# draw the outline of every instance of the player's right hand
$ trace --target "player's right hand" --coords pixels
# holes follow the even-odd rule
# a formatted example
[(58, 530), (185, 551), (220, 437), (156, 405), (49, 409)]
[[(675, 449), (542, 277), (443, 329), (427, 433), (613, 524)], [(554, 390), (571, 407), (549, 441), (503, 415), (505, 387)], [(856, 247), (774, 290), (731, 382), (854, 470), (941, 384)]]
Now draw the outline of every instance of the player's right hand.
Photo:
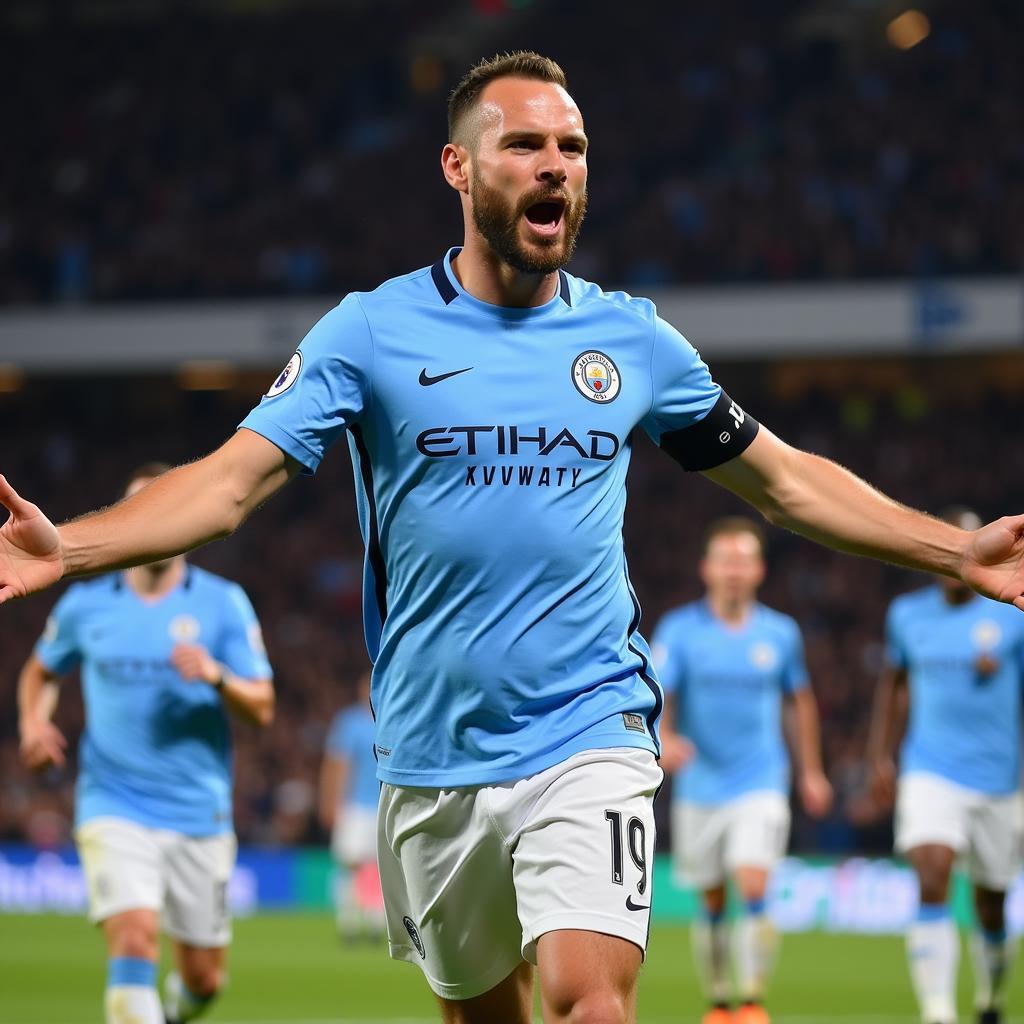
[(64, 570), (63, 552), (58, 531), (37, 506), (21, 498), (4, 477), (0, 475), (0, 504), (11, 514), (0, 529), (0, 604), (41, 590), (60, 580)]
[(893, 758), (887, 757), (877, 759), (871, 764), (869, 778), (869, 788), (872, 799), (880, 809), (889, 809), (895, 804), (897, 772)]
[(31, 718), (22, 720), (19, 727), (20, 737), (19, 752), (24, 765), (34, 771), (40, 771), (52, 765), (63, 766), (65, 762), (65, 752), (67, 741), (59, 729), (49, 719)]

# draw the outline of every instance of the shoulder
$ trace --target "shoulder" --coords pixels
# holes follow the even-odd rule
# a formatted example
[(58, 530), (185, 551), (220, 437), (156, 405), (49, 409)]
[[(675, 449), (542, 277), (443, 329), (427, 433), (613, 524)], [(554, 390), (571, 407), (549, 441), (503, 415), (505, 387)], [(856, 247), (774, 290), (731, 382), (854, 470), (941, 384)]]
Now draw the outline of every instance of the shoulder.
[(64, 609), (102, 601), (119, 593), (124, 584), (120, 573), (112, 573), (72, 583), (61, 596), (58, 602), (58, 607)]
[(235, 581), (192, 565), (187, 568), (188, 575), (186, 586), (195, 595), (227, 605), (250, 607), (250, 601), (243, 587)]
[(376, 316), (392, 314), (401, 305), (414, 305), (445, 306), (445, 300), (439, 288), (435, 266), (420, 268), (406, 274), (388, 279), (370, 291), (350, 292), (340, 305), (355, 304), (369, 320)]
[(703, 618), (703, 606), (701, 601), (694, 601), (674, 608), (665, 613), (661, 620), (659, 628), (669, 631), (676, 631), (691, 628)]
[(634, 322), (637, 326), (652, 327), (656, 319), (656, 308), (653, 302), (647, 298), (635, 297), (624, 291), (606, 291), (596, 284), (566, 273), (573, 308), (581, 312)]
[(802, 636), (800, 627), (796, 619), (789, 615), (759, 603), (758, 607), (763, 625), (769, 630), (791, 639), (798, 639)]
[(903, 594), (893, 599), (889, 607), (889, 617), (894, 620), (900, 620), (938, 606), (938, 588), (926, 587)]

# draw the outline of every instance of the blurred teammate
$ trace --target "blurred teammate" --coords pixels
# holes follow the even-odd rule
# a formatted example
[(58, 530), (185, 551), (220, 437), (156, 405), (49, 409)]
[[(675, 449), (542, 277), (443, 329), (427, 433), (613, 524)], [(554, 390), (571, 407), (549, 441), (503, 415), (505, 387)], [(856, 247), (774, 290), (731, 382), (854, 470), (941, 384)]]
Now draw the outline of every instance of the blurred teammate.
[[(299, 471), (314, 473), (329, 446), (345, 435), (353, 456), (366, 555), (364, 614), (373, 678), (380, 801), (378, 851), (392, 955), (421, 966), (448, 1022), (526, 1024), (532, 1019), (532, 964), (537, 964), (545, 1021), (609, 1023), (635, 1021), (636, 984), (650, 920), (654, 796), (660, 783), (657, 731), (663, 696), (638, 629), (640, 610), (627, 576), (621, 531), (632, 432), (640, 426), (685, 469), (699, 471), (748, 500), (770, 520), (838, 548), (968, 579), (974, 587), (1024, 607), (1024, 515), (968, 533), (892, 502), (834, 463), (792, 448), (762, 428), (721, 390), (692, 346), (644, 300), (609, 292), (565, 273), (585, 211), (588, 140), (560, 67), (535, 53), (498, 57), (471, 70), (452, 94), (441, 170), (463, 206), (464, 241), (430, 266), (347, 298), (317, 323), (239, 431), (213, 454), (169, 473), (130, 500), (57, 529), (0, 477), (0, 500), (12, 513), (0, 532), (0, 602), (34, 592), (64, 577), (169, 555), (228, 534)], [(386, 217), (388, 194), (368, 180), (361, 185)]]
[[(703, 892), (704, 916), (694, 927), (694, 948), (698, 971), (711, 1004), (704, 1024), (767, 1024), (763, 992), (776, 956), (777, 936), (764, 906), (770, 872), (785, 850), (789, 831), (789, 771), (782, 733), (782, 700), (794, 708), (799, 794), (807, 812), (818, 817), (828, 811), (833, 793), (822, 770), (817, 709), (806, 672), (800, 630), (794, 620), (757, 602), (756, 593), (764, 578), (763, 539), (759, 527), (747, 518), (735, 517), (716, 521), (707, 532), (700, 572), (707, 593), (703, 599), (667, 613), (654, 634), (653, 653), (666, 694), (662, 764), (669, 770), (687, 764), (675, 785), (672, 815), (673, 859), (680, 875)], [(743, 903), (743, 915), (736, 928), (734, 965), (726, 919), (727, 883), (731, 878)], [(729, 1009), (735, 972), (740, 1005), (735, 1015)]]
[[(901, 596), (892, 603), (887, 616), (887, 664), (876, 693), (869, 753), (874, 796), (885, 807), (895, 799), (895, 844), (916, 872), (921, 893), (917, 918), (906, 936), (910, 973), (925, 1024), (955, 1024), (959, 937), (948, 905), (950, 877), (955, 860), (961, 856), (973, 883), (978, 926), (971, 936), (978, 1024), (1001, 1023), (1003, 995), (1015, 948), (1006, 931), (1005, 896), (1021, 867), (1022, 817), (1020, 774), (1022, 691), (1024, 684), (1024, 619), (1011, 608), (979, 596), (955, 579), (942, 579), (935, 585)], [(964, 529), (975, 529), (981, 522), (972, 511), (951, 510), (944, 519)], [(894, 752), (905, 730), (897, 784)]]
[[(21, 753), (26, 764), (35, 769), (64, 762), (65, 739), (49, 717), (54, 704), (46, 689), (80, 664), (87, 724), (80, 744), (74, 833), (88, 886), (91, 919), (102, 927), (109, 953), (105, 1007), (106, 1024), (164, 1024), (188, 1021), (203, 1012), (221, 989), (231, 929), (227, 893), (236, 853), (231, 804), (231, 746), (226, 711), (263, 726), (272, 720), (274, 700), (271, 676), (253, 609), (241, 587), (187, 564), (179, 555), (71, 586), (57, 603), (43, 635), (21, 672), (18, 690)], [(166, 979), (163, 1009), (156, 990), (160, 929), (172, 940), (175, 967)], [(126, 494), (135, 494), (169, 467), (153, 463), (140, 467), (130, 479)]]
[(370, 677), (368, 672), (360, 681), (358, 697), (355, 703), (337, 713), (328, 732), (321, 769), (319, 793), (319, 814), (321, 825), (332, 833), (331, 848), (333, 857), (339, 869), (335, 893), (336, 922), (342, 938), (355, 938), (367, 933), (373, 938), (383, 931), (376, 853), (376, 822), (379, 793), (374, 752), (374, 722), (370, 707)]

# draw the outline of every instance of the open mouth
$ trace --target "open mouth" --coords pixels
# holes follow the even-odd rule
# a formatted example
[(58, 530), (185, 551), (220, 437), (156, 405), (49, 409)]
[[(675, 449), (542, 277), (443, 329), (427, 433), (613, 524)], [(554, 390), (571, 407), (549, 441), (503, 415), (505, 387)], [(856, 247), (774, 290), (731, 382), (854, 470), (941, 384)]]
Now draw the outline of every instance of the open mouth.
[(534, 203), (525, 210), (525, 218), (536, 233), (547, 236), (556, 234), (559, 230), (562, 222), (566, 206), (565, 199), (556, 198)]

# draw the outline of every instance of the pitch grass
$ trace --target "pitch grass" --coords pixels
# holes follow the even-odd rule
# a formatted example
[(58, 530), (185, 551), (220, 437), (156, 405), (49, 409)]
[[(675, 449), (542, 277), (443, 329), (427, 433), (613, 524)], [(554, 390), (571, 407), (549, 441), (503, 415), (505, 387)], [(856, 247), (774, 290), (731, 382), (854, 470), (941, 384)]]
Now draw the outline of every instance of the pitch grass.
[[(348, 1024), (437, 1022), (438, 1017), (418, 969), (389, 961), (382, 947), (342, 947), (328, 917), (311, 915), (265, 915), (237, 921), (229, 990), (206, 1019), (212, 1024)], [(786, 936), (770, 1002), (776, 1024), (916, 1024), (902, 944), (899, 938), (807, 934)], [(0, 915), (0, 1022), (8, 1024), (91, 1024), (101, 1019), (104, 955), (100, 937), (85, 921), (75, 917)], [(658, 927), (652, 935), (651, 953), (641, 975), (640, 1024), (682, 1024), (699, 1021), (700, 1009), (685, 928)], [(1020, 1010), (1011, 1020), (1024, 1023), (1024, 970), (1021, 966), (1011, 988), (1011, 1004)], [(961, 1021), (969, 1022), (969, 967), (961, 963)]]

